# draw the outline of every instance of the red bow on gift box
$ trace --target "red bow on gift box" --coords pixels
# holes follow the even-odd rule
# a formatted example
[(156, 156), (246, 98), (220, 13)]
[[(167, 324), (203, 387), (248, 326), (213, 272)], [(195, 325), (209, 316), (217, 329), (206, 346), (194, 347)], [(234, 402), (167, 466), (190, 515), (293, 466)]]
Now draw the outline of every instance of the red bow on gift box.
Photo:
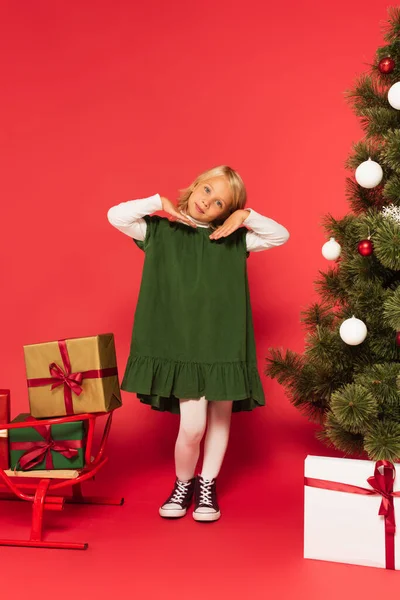
[[(32, 427), (40, 434), (43, 440), (17, 442), (11, 441), (10, 450), (27, 450), (19, 459), (19, 464), (24, 471), (31, 469), (45, 459), (45, 468), (49, 470), (54, 468), (51, 451), (57, 452), (68, 458), (72, 458), (78, 455), (78, 449), (83, 447), (83, 440), (53, 440), (51, 432), (51, 425), (34, 425), (32, 422)], [(38, 423), (33, 417), (27, 417), (24, 421), (31, 421)]]
[[(379, 511), (379, 515), (384, 516), (385, 524), (385, 547), (386, 569), (395, 569), (395, 549), (394, 538), (396, 530), (394, 506), (394, 497), (400, 497), (400, 492), (393, 492), (393, 486), (396, 473), (394, 466), (391, 462), (384, 460), (379, 460), (375, 465), (374, 475), (368, 478), (367, 481), (372, 489), (364, 488), (348, 484), (306, 477), (304, 481), (306, 486), (335, 491), (353, 493), (363, 495), (374, 495), (379, 494), (382, 498)], [(379, 470), (382, 469), (383, 473)]]
[(82, 386), (83, 374), (82, 372), (74, 373), (66, 373), (55, 363), (51, 363), (49, 366), (49, 370), (53, 380), (54, 381), (51, 387), (52, 390), (63, 384), (67, 385), (75, 394), (79, 396), (82, 392)]

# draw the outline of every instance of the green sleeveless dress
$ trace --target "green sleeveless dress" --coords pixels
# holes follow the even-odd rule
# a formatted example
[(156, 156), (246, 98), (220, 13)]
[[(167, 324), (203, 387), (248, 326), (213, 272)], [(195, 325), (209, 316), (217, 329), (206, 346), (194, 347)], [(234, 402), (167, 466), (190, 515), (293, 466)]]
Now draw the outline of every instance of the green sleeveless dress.
[(209, 240), (211, 229), (203, 227), (195, 228), (157, 216), (145, 216), (147, 227), (145, 240), (135, 242), (145, 253), (141, 286), (136, 309), (129, 357), (121, 386), (122, 390), (136, 393), (139, 400), (157, 410), (180, 414), (179, 399), (195, 399), (204, 396), (209, 401), (233, 400), (232, 412), (249, 411), (266, 403), (256, 361), (256, 353), (247, 274), (246, 228), (240, 228), (226, 238)]

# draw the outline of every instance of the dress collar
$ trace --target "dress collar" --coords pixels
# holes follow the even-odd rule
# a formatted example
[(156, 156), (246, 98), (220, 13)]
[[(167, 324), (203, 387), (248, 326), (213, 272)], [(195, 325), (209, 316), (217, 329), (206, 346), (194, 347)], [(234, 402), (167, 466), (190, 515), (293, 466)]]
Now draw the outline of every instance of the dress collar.
[(193, 218), (185, 212), (183, 211), (179, 211), (184, 215), (191, 221), (197, 225), (198, 227), (209, 228), (209, 224), (205, 224)]

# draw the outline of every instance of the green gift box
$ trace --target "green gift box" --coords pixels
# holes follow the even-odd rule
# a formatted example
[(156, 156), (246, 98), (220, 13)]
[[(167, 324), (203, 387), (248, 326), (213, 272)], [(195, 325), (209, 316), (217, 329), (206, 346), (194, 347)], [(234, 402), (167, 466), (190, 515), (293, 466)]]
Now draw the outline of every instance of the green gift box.
[(69, 469), (78, 469), (84, 467), (84, 461), (86, 437), (86, 421), (79, 421), (50, 425), (43, 425), (40, 419), (36, 419), (26, 413), (18, 415), (10, 423), (31, 422), (33, 426), (9, 430), (10, 454), (10, 468), (23, 471), (34, 470)]

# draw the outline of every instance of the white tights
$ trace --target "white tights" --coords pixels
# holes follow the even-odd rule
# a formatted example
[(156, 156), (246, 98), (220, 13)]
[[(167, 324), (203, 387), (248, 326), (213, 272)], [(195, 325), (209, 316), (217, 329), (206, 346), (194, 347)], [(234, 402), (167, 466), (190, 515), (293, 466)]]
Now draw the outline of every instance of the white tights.
[(202, 439), (207, 425), (207, 431), (204, 443), (204, 457), (201, 475), (207, 479), (216, 478), (220, 470), (228, 443), (232, 408), (232, 401), (207, 401), (205, 397), (198, 399), (188, 399), (180, 400), (180, 425), (175, 447), (175, 461), (176, 475), (182, 482), (193, 478), (200, 451), (200, 443)]

